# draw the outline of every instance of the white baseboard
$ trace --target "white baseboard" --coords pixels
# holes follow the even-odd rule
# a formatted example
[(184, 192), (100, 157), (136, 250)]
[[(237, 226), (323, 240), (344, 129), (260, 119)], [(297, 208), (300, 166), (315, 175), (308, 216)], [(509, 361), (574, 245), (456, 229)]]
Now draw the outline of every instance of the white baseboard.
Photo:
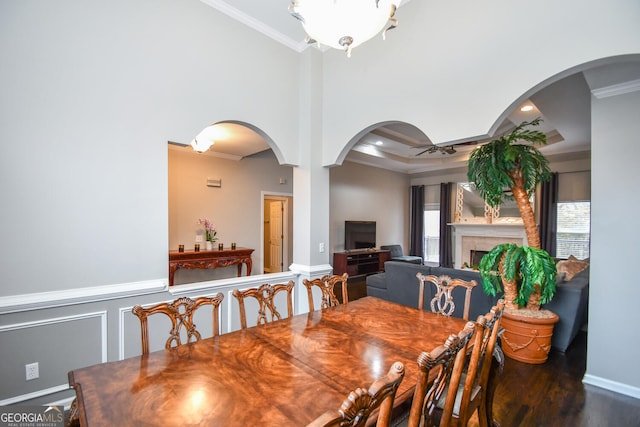
[(587, 374), (583, 378), (583, 383), (591, 385), (611, 391), (638, 399), (640, 399), (640, 388), (599, 377)]

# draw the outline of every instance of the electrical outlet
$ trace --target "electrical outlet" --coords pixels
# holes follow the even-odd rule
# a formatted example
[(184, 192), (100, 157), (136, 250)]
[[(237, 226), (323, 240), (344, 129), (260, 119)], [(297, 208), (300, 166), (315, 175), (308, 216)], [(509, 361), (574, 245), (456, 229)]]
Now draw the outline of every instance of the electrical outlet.
[(325, 244), (323, 243), (319, 243), (319, 252), (322, 253), (325, 251)]
[(195, 242), (198, 243), (202, 243), (203, 241), (203, 235), (199, 234), (195, 236)]
[(25, 365), (26, 377), (27, 381), (39, 378), (39, 362), (29, 364)]

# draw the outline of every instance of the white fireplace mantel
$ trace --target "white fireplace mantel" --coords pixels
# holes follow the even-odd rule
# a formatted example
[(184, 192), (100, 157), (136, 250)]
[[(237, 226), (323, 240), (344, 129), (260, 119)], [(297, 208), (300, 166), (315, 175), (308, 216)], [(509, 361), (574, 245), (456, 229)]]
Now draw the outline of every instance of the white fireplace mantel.
[(454, 268), (460, 268), (464, 262), (469, 262), (469, 254), (470, 250), (480, 250), (487, 251), (501, 243), (515, 243), (523, 245), (527, 243), (525, 230), (522, 223), (496, 223), (492, 224), (482, 223), (452, 223), (448, 224), (453, 228), (454, 254)]

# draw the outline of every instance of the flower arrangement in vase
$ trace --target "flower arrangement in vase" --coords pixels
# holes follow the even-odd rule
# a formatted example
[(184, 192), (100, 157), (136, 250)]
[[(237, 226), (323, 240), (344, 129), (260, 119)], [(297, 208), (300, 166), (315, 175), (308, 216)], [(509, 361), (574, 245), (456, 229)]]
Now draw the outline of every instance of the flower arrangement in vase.
[(206, 250), (213, 250), (213, 244), (217, 239), (217, 231), (215, 226), (209, 219), (205, 218), (203, 219), (199, 219), (198, 222), (199, 224), (204, 225), (206, 241)]

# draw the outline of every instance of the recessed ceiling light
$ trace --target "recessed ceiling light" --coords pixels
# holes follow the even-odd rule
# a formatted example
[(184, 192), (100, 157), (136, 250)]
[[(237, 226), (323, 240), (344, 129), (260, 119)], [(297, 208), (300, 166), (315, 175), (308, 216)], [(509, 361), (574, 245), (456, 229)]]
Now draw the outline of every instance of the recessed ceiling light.
[(380, 146), (384, 145), (382, 144), (384, 143), (380, 140), (379, 140), (375, 142), (375, 145)]
[(379, 153), (375, 146), (366, 144), (362, 146), (362, 152), (363, 152), (370, 155), (375, 156)]
[(522, 106), (521, 109), (522, 112), (527, 112), (533, 110), (533, 106), (529, 104)]

